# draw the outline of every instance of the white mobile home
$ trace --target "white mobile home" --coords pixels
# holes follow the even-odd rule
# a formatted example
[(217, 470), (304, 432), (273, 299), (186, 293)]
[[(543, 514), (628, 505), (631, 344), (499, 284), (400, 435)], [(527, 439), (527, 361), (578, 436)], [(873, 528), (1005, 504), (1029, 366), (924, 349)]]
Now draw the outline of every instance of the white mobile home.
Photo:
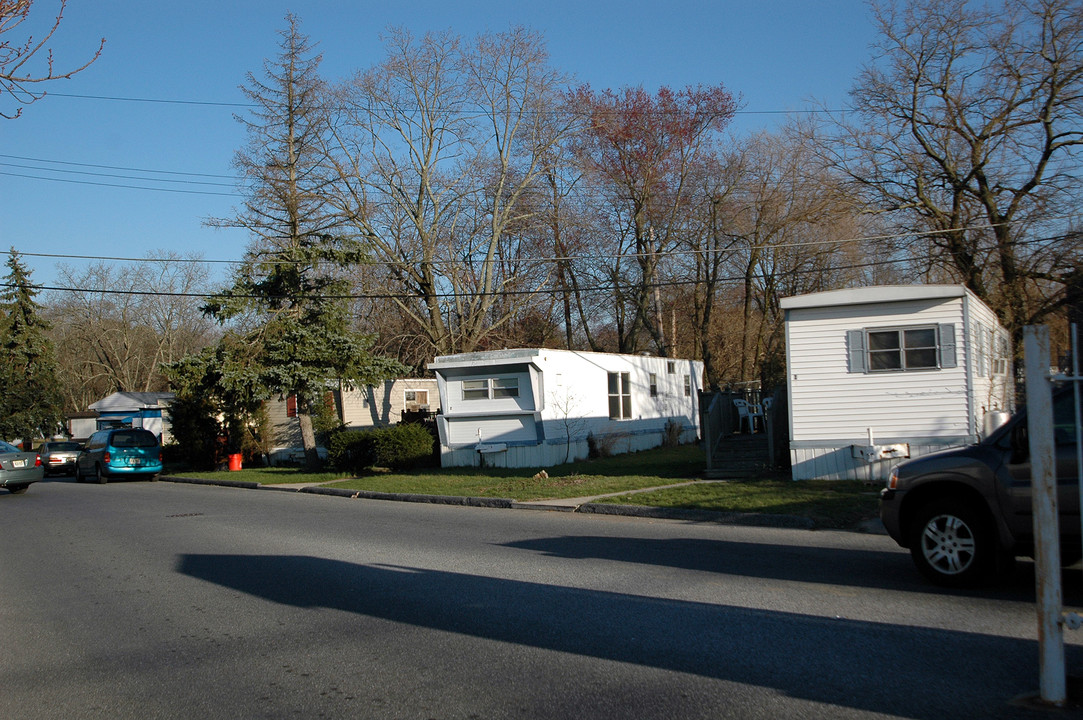
[(438, 416), (442, 466), (548, 467), (588, 456), (589, 442), (614, 454), (660, 446), (668, 431), (679, 435), (683, 443), (698, 438), (698, 394), (702, 387), (702, 362), (656, 357), (543, 349), (519, 349), (438, 356), (428, 366), (437, 376), (442, 414)]
[(976, 442), (986, 426), (1011, 408), (1013, 391), (1009, 337), (991, 309), (962, 285), (928, 285), (920, 286), (883, 286), (822, 292), (783, 299), (781, 305), (785, 312), (792, 478), (883, 480), (900, 459)]
[(127, 392), (121, 391), (112, 394), (90, 405), (89, 410), (96, 412), (95, 430), (117, 427), (127, 427), (144, 428), (157, 435), (163, 444), (168, 444), (172, 439), (167, 409), (175, 396), (173, 392)]

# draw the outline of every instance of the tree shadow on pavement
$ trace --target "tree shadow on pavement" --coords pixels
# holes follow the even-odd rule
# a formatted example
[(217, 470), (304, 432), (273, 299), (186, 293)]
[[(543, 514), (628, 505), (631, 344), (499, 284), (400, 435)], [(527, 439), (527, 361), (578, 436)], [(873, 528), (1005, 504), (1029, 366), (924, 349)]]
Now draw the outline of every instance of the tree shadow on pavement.
[[(181, 555), (177, 571), (263, 600), (303, 608), (329, 608), (413, 626), (550, 651), (555, 651), (768, 688), (798, 699), (910, 718), (977, 717), (1001, 716), (1010, 698), (1034, 690), (1038, 648), (1036, 642), (993, 635), (830, 618), (606, 592), (425, 569), (362, 565), (306, 555)], [(1083, 647), (1069, 646), (1069, 668), (1083, 664)]]

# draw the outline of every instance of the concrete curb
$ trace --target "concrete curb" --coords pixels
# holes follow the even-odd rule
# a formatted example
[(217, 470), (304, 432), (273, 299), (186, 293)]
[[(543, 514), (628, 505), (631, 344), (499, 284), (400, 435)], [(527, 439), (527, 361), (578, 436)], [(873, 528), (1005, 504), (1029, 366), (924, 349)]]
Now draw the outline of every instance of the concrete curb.
[(626, 505), (603, 503), (587, 503), (576, 508), (576, 512), (609, 515), (618, 515), (649, 518), (681, 520), (695, 522), (712, 522), (720, 524), (812, 530), (816, 528), (815, 522), (810, 518), (798, 516), (751, 513), (741, 513), (648, 506)]
[[(161, 476), (160, 481), (169, 482), (312, 494), (350, 498), (504, 509), (537, 510), (675, 520), (745, 526), (813, 530), (818, 527), (810, 517), (751, 513), (740, 513), (633, 505), (588, 502), (577, 506), (523, 502), (505, 498), (493, 498), (375, 492), (313, 486), (298, 487), (292, 486), (264, 485), (260, 483)], [(879, 521), (870, 521), (855, 529), (861, 532), (883, 534), (882, 527), (875, 527)]]
[(222, 480), (211, 480), (199, 478), (193, 478), (169, 476), (163, 475), (159, 477), (159, 481), (188, 484), (210, 485), (250, 489), (259, 489), (263, 486), (259, 483)]
[[(345, 497), (353, 499), (368, 499), (407, 502), (495, 508), (506, 509), (512, 507), (514, 501), (504, 498), (489, 498), (458, 496), (429, 495), (398, 493), (388, 493), (328, 488), (315, 486), (297, 489), (296, 492)], [(260, 486), (264, 489), (275, 489), (274, 486)]]

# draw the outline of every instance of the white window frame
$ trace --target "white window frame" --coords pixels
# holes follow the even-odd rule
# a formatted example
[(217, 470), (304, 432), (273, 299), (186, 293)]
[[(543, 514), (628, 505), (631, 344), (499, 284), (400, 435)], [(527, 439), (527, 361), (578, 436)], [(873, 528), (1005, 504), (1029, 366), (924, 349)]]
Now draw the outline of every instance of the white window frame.
[(464, 401), (486, 400), (508, 398), (518, 398), (520, 394), (519, 376), (497, 376), (486, 378), (472, 378), (462, 380), (462, 397)]
[[(908, 372), (928, 372), (957, 366), (954, 324), (934, 324), (931, 323), (868, 328), (847, 332), (847, 340), (850, 372), (877, 374)], [(919, 331), (924, 332), (933, 331), (934, 345), (912, 345), (908, 347), (906, 341), (906, 333)], [(895, 333), (899, 341), (898, 346), (894, 348), (872, 348), (872, 339), (873, 335)], [(934, 353), (934, 363), (930, 365), (907, 365), (908, 353), (930, 350)], [(900, 366), (873, 368), (874, 355), (887, 356), (896, 353)]]
[(632, 419), (630, 372), (608, 372), (607, 377), (607, 384), (609, 407), (609, 418), (615, 420), (625, 420)]
[(489, 383), (487, 378), (479, 379), (466, 379), (462, 380), (461, 388), (462, 398), (465, 401), (488, 400), (490, 397)]

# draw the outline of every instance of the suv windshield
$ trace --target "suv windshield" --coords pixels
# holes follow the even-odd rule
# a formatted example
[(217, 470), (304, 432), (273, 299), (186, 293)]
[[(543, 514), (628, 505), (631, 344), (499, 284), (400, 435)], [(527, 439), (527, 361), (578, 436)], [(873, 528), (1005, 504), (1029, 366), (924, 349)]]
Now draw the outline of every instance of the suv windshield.
[(153, 434), (145, 430), (133, 430), (129, 431), (121, 431), (113, 434), (110, 444), (115, 447), (153, 447), (157, 445), (157, 439)]

